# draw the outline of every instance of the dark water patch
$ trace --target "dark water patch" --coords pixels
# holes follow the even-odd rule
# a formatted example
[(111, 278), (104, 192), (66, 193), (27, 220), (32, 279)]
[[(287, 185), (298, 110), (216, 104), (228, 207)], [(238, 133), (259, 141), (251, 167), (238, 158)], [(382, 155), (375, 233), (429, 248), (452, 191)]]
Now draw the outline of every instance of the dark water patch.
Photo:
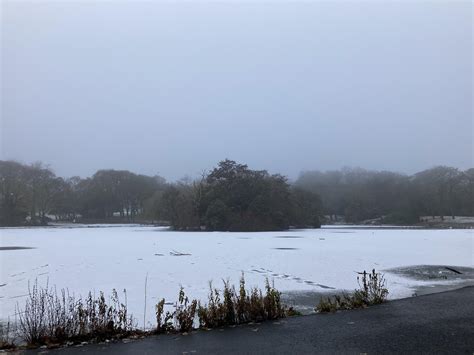
[(417, 286), (413, 288), (412, 296), (418, 296), (435, 293), (448, 291), (457, 289), (470, 286), (474, 286), (474, 280), (462, 280), (452, 284), (451, 283), (443, 284), (437, 284)]
[(285, 247), (276, 247), (278, 248), (274, 248), (272, 249), (279, 250), (299, 250), (299, 248)]
[(401, 267), (384, 270), (386, 272), (395, 274), (412, 279), (425, 281), (434, 280), (474, 280), (474, 268), (470, 267), (455, 266), (449, 265), (414, 265), (416, 266)]
[(341, 294), (342, 291), (338, 292), (338, 291), (331, 292), (325, 291), (317, 288), (313, 288), (315, 289), (311, 291), (283, 291), (281, 296), (282, 300), (286, 305), (291, 306), (297, 310), (304, 314), (310, 314), (315, 312), (314, 308), (321, 298), (325, 298), (332, 295), (337, 294)]
[(304, 283), (314, 286), (315, 286), (325, 289), (333, 289), (333, 290), (336, 288), (329, 286), (325, 285), (317, 283), (316, 283), (312, 281), (305, 280)]
[(4, 251), (19, 250), (36, 249), (35, 247), (17, 246), (9, 246), (5, 247), (0, 247), (0, 251)]
[(329, 286), (321, 284), (316, 284), (316, 286), (318, 286), (324, 289), (332, 289), (332, 290), (336, 289), (336, 288)]
[(191, 254), (189, 253), (184, 253), (174, 250), (170, 252), (170, 255), (173, 256), (191, 256)]

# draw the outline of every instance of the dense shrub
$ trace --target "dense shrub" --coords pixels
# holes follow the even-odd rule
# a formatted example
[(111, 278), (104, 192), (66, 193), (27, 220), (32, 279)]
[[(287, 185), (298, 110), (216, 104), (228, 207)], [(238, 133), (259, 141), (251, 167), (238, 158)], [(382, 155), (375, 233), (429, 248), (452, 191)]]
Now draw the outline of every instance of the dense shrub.
[(0, 350), (5, 350), (10, 349), (15, 347), (12, 337), (10, 326), (10, 322), (9, 320), (5, 323), (1, 323), (0, 321)]
[(164, 311), (165, 300), (163, 299), (156, 305), (157, 327), (156, 331), (160, 333), (171, 331), (187, 332), (193, 329), (197, 314), (197, 319), (201, 328), (213, 328), (251, 322), (258, 322), (266, 320), (281, 318), (286, 316), (288, 309), (281, 303), (280, 294), (267, 279), (265, 290), (265, 295), (259, 288), (253, 288), (250, 290), (246, 290), (244, 277), (242, 276), (239, 287), (239, 291), (236, 292), (235, 287), (230, 285), (229, 281), (224, 281), (224, 287), (222, 291), (215, 288), (210, 283), (210, 287), (207, 304), (202, 304), (194, 300), (190, 301), (185, 295), (184, 290), (181, 288), (179, 295), (179, 301), (174, 306), (174, 311)]
[[(29, 293), (24, 309), (16, 309), (19, 316), (17, 335), (30, 346), (53, 345), (63, 344), (69, 342), (94, 341), (136, 335), (141, 336), (151, 332), (139, 330), (133, 317), (128, 314), (125, 289), (124, 291), (125, 303), (120, 302), (118, 294), (114, 289), (108, 302), (101, 291), (97, 298), (90, 293), (85, 300), (70, 295), (67, 290), (62, 290), (58, 293), (55, 288), (41, 287), (35, 282)], [(275, 319), (301, 314), (281, 303), (281, 294), (267, 278), (264, 291), (256, 287), (246, 290), (244, 275), (241, 276), (238, 292), (228, 281), (224, 281), (222, 290), (210, 287), (207, 303), (203, 304), (194, 299), (190, 300), (185, 294), (184, 289), (180, 288), (177, 302), (173, 305), (173, 309), (165, 311), (165, 299), (160, 300), (155, 307), (157, 326), (153, 333), (180, 332), (189, 332), (198, 326), (202, 328), (213, 328)], [(363, 272), (358, 279), (360, 287), (351, 295), (336, 296), (331, 299), (322, 300), (315, 309), (319, 312), (326, 312), (363, 307), (384, 302), (388, 294), (383, 276), (373, 270), (372, 273)], [(0, 323), (0, 350), (14, 347), (8, 322), (5, 326)]]
[(173, 313), (169, 312), (170, 311), (165, 312), (164, 309), (165, 303), (165, 299), (161, 299), (157, 304), (155, 308), (156, 312), (156, 319), (157, 325), (156, 332), (158, 333), (162, 333), (170, 331), (173, 329), (172, 318), (173, 320)]
[(240, 164), (230, 160), (223, 160), (208, 174), (204, 174), (200, 181), (189, 183), (182, 182), (168, 186), (157, 204), (157, 213), (160, 219), (168, 220), (173, 228), (179, 230), (194, 230), (203, 229), (217, 231), (256, 231), (285, 230), (291, 226), (304, 227), (320, 227), (319, 217), (321, 210), (319, 197), (314, 193), (292, 188), (284, 176), (277, 174), (270, 174), (264, 170), (250, 170), (247, 165)]
[(175, 329), (181, 332), (187, 332), (193, 329), (194, 320), (196, 315), (197, 301), (193, 300), (189, 301), (188, 297), (185, 295), (184, 290), (181, 286), (178, 301), (175, 306), (175, 312), (174, 316), (175, 322)]
[[(30, 345), (38, 345), (64, 342), (68, 340), (92, 338), (103, 338), (119, 334), (124, 334), (133, 329), (133, 317), (128, 315), (126, 302), (121, 304), (117, 293), (114, 289), (108, 305), (102, 291), (97, 298), (90, 293), (85, 300), (70, 295), (67, 291), (63, 290), (58, 294), (56, 290), (48, 287), (42, 288), (35, 283), (29, 290), (29, 294), (23, 311), (18, 310), (19, 318), (19, 336)], [(125, 299), (126, 294), (124, 289)]]
[(317, 312), (322, 313), (333, 312), (339, 310), (361, 308), (382, 303), (386, 301), (388, 293), (385, 279), (383, 275), (372, 270), (372, 273), (363, 272), (357, 277), (359, 288), (351, 294), (336, 295), (331, 298), (322, 298), (315, 309)]
[(220, 296), (221, 292), (211, 286), (207, 305), (199, 305), (198, 314), (200, 327), (205, 328), (213, 328), (228, 325), (241, 324), (249, 322), (257, 322), (285, 317), (288, 309), (281, 303), (280, 293), (266, 279), (265, 294), (257, 288), (252, 288), (249, 292), (245, 287), (245, 280), (243, 276), (240, 281), (239, 292), (236, 292), (235, 287), (231, 287), (228, 281), (224, 283), (224, 288), (222, 292), (222, 301)]

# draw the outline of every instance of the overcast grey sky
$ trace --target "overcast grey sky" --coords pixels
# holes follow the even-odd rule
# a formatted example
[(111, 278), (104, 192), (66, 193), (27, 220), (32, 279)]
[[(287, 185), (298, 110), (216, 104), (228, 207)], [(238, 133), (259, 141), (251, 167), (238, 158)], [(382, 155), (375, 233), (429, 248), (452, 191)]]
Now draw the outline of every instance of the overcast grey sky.
[(272, 3), (231, 2), (227, 3), (89, 2), (28, 2), (2, 1), (1, 100), (1, 158), (29, 163), (40, 160), (48, 164), (61, 176), (87, 176), (101, 168), (127, 169), (146, 174), (159, 174), (169, 179), (195, 174), (227, 157), (247, 164), (251, 167), (282, 173), (294, 178), (301, 170), (332, 169), (347, 166), (394, 170), (410, 173), (440, 164), (465, 168), (473, 166), (472, 55), (472, 3), (450, 1), (426, 2), (405, 1)]

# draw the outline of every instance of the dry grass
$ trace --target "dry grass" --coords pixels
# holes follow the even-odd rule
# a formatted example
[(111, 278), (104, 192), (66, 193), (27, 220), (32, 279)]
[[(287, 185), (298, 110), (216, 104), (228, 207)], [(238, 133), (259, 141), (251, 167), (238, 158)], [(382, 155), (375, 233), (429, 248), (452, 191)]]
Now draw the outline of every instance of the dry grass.
[(248, 291), (245, 287), (245, 280), (242, 275), (239, 286), (239, 290), (237, 293), (234, 286), (231, 286), (229, 281), (223, 281), (223, 291), (213, 288), (211, 283), (207, 304), (202, 304), (194, 300), (190, 300), (186, 297), (182, 288), (179, 294), (179, 302), (175, 304), (173, 312), (164, 311), (165, 300), (163, 298), (156, 306), (157, 327), (156, 331), (160, 333), (173, 331), (182, 332), (187, 332), (193, 329), (196, 319), (196, 314), (200, 328), (213, 328), (231, 325), (241, 324), (251, 322), (257, 322), (286, 317), (288, 309), (281, 303), (280, 294), (268, 280), (266, 281), (265, 294), (259, 288), (253, 288)]
[(29, 294), (23, 311), (18, 310), (19, 317), (18, 328), (19, 336), (29, 345), (46, 345), (77, 340), (101, 339), (129, 332), (133, 329), (133, 317), (128, 315), (126, 301), (126, 292), (124, 289), (125, 303), (121, 303), (117, 291), (113, 290), (108, 304), (102, 291), (97, 298), (90, 293), (86, 299), (76, 298), (63, 288), (59, 293), (54, 289), (48, 287), (42, 288), (36, 283), (29, 290)]
[(9, 320), (5, 323), (0, 323), (0, 350), (6, 350), (11, 349), (15, 347), (12, 336), (11, 325)]
[(373, 270), (371, 273), (363, 272), (357, 278), (359, 289), (355, 290), (353, 294), (344, 294), (340, 296), (337, 295), (332, 298), (321, 299), (315, 310), (320, 313), (334, 312), (338, 310), (346, 310), (350, 309), (363, 308), (385, 302), (388, 294), (388, 290), (386, 287), (386, 281), (383, 275)]
[[(128, 314), (126, 290), (123, 291), (124, 303), (122, 303), (116, 290), (112, 290), (112, 296), (107, 300), (101, 291), (97, 297), (89, 292), (87, 299), (77, 298), (64, 289), (57, 293), (56, 288), (41, 287), (36, 282), (31, 288), (23, 310), (17, 309), (18, 318), (16, 335), (30, 346), (52, 346), (69, 342), (94, 341), (125, 337), (131, 335), (145, 335), (150, 332), (138, 330), (134, 318)], [(223, 281), (222, 291), (210, 285), (207, 303), (203, 304), (194, 299), (189, 299), (181, 286), (178, 298), (171, 311), (165, 311), (165, 299), (161, 300), (155, 307), (157, 326), (153, 333), (180, 332), (188, 332), (196, 328), (213, 328), (276, 319), (299, 314), (281, 303), (281, 294), (267, 278), (264, 291), (256, 287), (247, 289), (243, 274), (239, 283), (238, 291), (229, 281)], [(335, 296), (332, 298), (322, 299), (316, 308), (317, 312), (331, 312), (342, 309), (360, 308), (384, 302), (388, 294), (384, 277), (373, 269), (371, 273), (363, 272), (358, 278), (359, 288), (350, 295)], [(0, 326), (0, 349), (14, 348), (9, 323)]]
[[(280, 294), (267, 279), (264, 291), (257, 288), (246, 289), (245, 280), (242, 274), (238, 291), (228, 281), (224, 281), (222, 290), (214, 289), (211, 284), (207, 304), (202, 304), (194, 299), (189, 299), (181, 286), (178, 296), (178, 301), (173, 305), (173, 309), (165, 311), (165, 299), (161, 300), (155, 307), (157, 325), (153, 332), (138, 330), (136, 320), (128, 314), (125, 289), (122, 293), (126, 302), (122, 303), (116, 290), (112, 290), (112, 296), (107, 299), (101, 291), (97, 297), (89, 292), (87, 299), (77, 298), (64, 289), (59, 292), (54, 288), (39, 287), (37, 282), (31, 287), (24, 307), (21, 311), (17, 305), (18, 323), (17, 336), (31, 348), (44, 345), (52, 347), (68, 343), (102, 341), (108, 339), (118, 339), (132, 335), (145, 335), (149, 333), (188, 332), (198, 327), (210, 328), (282, 318), (295, 313), (281, 303)], [(12, 345), (9, 329), (0, 328), (0, 344), (4, 349)]]
[(211, 284), (207, 304), (203, 305), (199, 304), (198, 314), (200, 327), (205, 328), (212, 328), (230, 325), (241, 324), (251, 322), (257, 322), (285, 317), (287, 314), (287, 308), (281, 303), (280, 294), (266, 279), (265, 294), (259, 288), (253, 288), (248, 291), (245, 287), (245, 280), (242, 275), (239, 286), (239, 290), (237, 293), (234, 286), (231, 287), (229, 281), (224, 281), (224, 288), (222, 293), (217, 289), (213, 289)]

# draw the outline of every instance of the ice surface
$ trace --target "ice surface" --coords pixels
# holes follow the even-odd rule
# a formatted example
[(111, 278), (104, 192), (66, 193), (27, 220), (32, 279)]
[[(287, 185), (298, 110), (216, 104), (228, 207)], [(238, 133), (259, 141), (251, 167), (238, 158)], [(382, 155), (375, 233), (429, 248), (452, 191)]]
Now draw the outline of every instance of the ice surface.
[[(280, 291), (306, 291), (329, 292), (357, 287), (356, 272), (373, 269), (382, 270), (417, 265), (446, 265), (474, 267), (474, 236), (472, 230), (451, 230), (331, 228), (251, 233), (209, 232), (174, 232), (161, 227), (129, 226), (99, 226), (32, 228), (0, 228), (0, 247), (29, 247), (34, 249), (0, 250), (0, 318), (14, 319), (15, 304), (23, 305), (28, 291), (28, 284), (38, 280), (39, 284), (67, 288), (73, 294), (85, 296), (89, 290), (109, 292), (114, 288), (120, 291), (127, 288), (129, 310), (139, 319), (143, 319), (145, 278), (148, 274), (147, 291), (147, 321), (153, 323), (154, 305), (160, 297), (174, 303), (181, 284), (189, 296), (203, 300), (207, 297), (209, 281), (220, 288), (223, 280), (229, 278), (235, 285), (244, 271), (248, 286), (263, 286), (267, 276)], [(391, 299), (411, 296), (415, 287), (431, 284), (453, 283), (457, 280), (419, 280), (395, 273), (386, 272)]]

